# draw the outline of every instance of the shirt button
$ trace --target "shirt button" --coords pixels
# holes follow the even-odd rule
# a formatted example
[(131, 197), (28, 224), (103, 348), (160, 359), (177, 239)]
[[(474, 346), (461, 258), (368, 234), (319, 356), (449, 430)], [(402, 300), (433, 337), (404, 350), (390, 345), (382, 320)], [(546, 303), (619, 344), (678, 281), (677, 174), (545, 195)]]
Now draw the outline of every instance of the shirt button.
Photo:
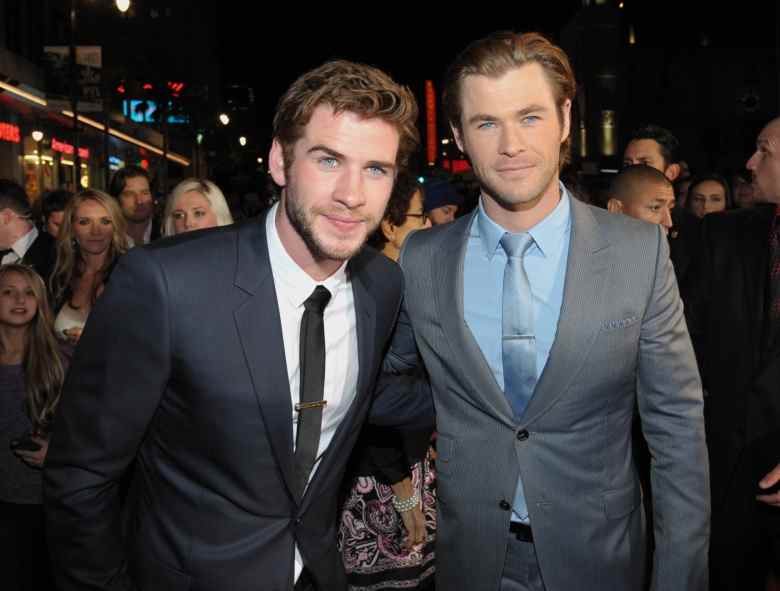
[(524, 441), (528, 439), (529, 437), (529, 432), (524, 429), (517, 432), (516, 436), (519, 441)]
[(499, 504), (499, 507), (503, 510), (507, 511), (511, 509), (511, 505), (505, 500), (502, 499)]
[(301, 525), (302, 521), (302, 518), (299, 517), (294, 520), (294, 523), (296, 526)]

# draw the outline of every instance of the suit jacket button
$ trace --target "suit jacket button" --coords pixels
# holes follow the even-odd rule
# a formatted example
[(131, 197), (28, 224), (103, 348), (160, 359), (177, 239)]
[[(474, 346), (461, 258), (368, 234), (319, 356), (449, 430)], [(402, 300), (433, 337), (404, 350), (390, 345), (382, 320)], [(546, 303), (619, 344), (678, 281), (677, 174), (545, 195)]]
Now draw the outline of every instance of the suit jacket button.
[(301, 525), (302, 521), (302, 518), (299, 517), (295, 519), (294, 524), (297, 526)]
[(499, 507), (503, 510), (507, 511), (511, 509), (511, 506), (506, 500), (502, 499), (499, 504)]
[(528, 439), (529, 437), (529, 432), (524, 429), (517, 432), (516, 436), (519, 441), (524, 441)]

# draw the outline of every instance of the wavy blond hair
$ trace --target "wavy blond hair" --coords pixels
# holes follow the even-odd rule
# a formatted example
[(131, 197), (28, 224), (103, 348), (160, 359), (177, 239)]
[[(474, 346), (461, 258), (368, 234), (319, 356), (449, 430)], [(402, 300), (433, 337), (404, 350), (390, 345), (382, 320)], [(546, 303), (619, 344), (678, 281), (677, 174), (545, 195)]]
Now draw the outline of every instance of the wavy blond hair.
[(8, 264), (0, 267), (0, 282), (9, 273), (17, 273), (26, 279), (32, 289), (37, 305), (37, 312), (27, 327), (23, 360), (26, 394), (25, 405), (35, 431), (45, 435), (49, 430), (53, 416), (59, 401), (65, 374), (60, 355), (59, 346), (53, 330), (53, 315), (50, 307), (44, 282), (36, 272), (27, 266), (16, 264)]
[[(116, 259), (128, 250), (128, 243), (126, 233), (126, 223), (117, 201), (104, 192), (94, 189), (88, 189), (75, 194), (65, 207), (63, 219), (57, 241), (57, 261), (50, 280), (51, 293), (55, 302), (60, 302), (66, 291), (83, 272), (84, 260), (76, 242), (74, 228), (74, 218), (79, 206), (86, 201), (93, 201), (103, 206), (112, 220), (113, 234), (111, 243), (105, 265), (100, 271), (104, 272), (110, 268)], [(97, 286), (90, 299), (94, 303), (96, 298)]]

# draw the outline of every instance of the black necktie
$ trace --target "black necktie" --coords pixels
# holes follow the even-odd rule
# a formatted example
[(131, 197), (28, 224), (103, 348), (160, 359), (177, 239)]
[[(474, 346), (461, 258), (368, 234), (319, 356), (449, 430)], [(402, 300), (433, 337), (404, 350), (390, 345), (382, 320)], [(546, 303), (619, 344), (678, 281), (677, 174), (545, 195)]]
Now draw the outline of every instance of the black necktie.
[(304, 303), (305, 310), (302, 319), (300, 333), (300, 402), (295, 406), (298, 413), (296, 444), (294, 457), (296, 481), (299, 497), (303, 496), (311, 471), (316, 459), (319, 446), (323, 408), (326, 403), (323, 397), (325, 373), (325, 345), (323, 312), (332, 295), (324, 286), (317, 286), (314, 291)]

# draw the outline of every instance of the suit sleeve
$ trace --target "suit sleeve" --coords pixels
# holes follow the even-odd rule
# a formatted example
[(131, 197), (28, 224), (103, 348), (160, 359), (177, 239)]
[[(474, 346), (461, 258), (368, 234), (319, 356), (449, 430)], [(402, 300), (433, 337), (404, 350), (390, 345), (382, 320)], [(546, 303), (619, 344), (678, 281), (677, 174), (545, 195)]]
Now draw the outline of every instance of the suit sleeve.
[[(381, 373), (377, 383), (375, 399), (370, 412), (369, 422), (377, 425), (419, 429), (434, 428), (435, 416), (431, 391), (429, 382), (425, 374), (415, 339), (413, 327), (407, 309), (406, 294), (402, 300), (389, 350), (384, 359)], [(413, 233), (406, 240), (400, 256), (399, 263), (403, 270), (403, 263), (414, 237)]]
[(669, 258), (668, 243), (659, 229), (657, 233), (657, 257), (650, 296), (641, 327), (637, 381), (638, 403), (644, 433), (652, 456), (651, 479), (653, 492), (656, 548), (654, 557), (652, 589), (707, 590), (710, 502), (708, 456), (705, 441), (702, 388), (674, 274)]
[(135, 248), (119, 263), (110, 283), (92, 311), (72, 361), (55, 422), (44, 472), (44, 502), (48, 540), (59, 585), (62, 590), (89, 589), (132, 589), (120, 528), (119, 480), (134, 458), (166, 387), (171, 367), (171, 332), (165, 278), (151, 252)]

